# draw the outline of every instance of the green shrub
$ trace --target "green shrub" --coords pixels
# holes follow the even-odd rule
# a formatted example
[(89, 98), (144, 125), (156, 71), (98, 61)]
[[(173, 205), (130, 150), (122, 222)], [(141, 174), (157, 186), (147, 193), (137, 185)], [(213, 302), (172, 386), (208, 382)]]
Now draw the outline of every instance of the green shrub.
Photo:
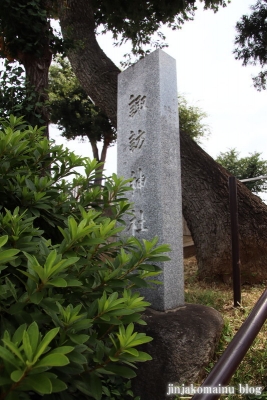
[[(11, 116), (9, 120), (0, 120), (0, 186), (1, 198), (0, 221), (0, 372), (0, 399), (10, 400), (27, 399), (123, 399), (127, 396), (133, 396), (130, 387), (130, 379), (135, 376), (136, 363), (149, 360), (150, 356), (135, 347), (153, 339), (135, 331), (135, 324), (144, 324), (141, 314), (149, 304), (134, 289), (148, 285), (160, 272), (155, 262), (169, 259), (163, 253), (170, 249), (164, 245), (156, 247), (157, 240), (139, 242), (136, 238), (121, 239), (118, 235), (124, 227), (119, 223), (130, 207), (124, 196), (128, 182), (113, 175), (102, 188), (94, 184), (99, 165), (95, 161), (85, 160), (56, 145), (50, 143), (42, 137), (42, 130), (25, 126), (22, 119)], [(74, 170), (77, 166), (84, 167), (84, 177)], [(65, 178), (74, 174), (70, 181)]]

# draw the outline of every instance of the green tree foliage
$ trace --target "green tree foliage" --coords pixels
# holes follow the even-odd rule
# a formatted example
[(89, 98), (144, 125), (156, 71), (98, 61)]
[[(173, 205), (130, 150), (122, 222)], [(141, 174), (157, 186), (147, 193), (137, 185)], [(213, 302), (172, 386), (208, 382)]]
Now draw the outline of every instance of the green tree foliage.
[[(261, 158), (261, 153), (255, 152), (246, 157), (239, 157), (239, 153), (235, 149), (231, 149), (226, 152), (220, 153), (216, 160), (219, 163), (225, 168), (233, 175), (239, 179), (244, 179), (267, 175), (267, 161)], [(247, 182), (243, 182), (253, 193), (266, 192), (267, 190), (265, 183), (265, 180), (256, 180), (258, 181)]]
[(1, 88), (0, 93), (0, 109), (1, 117), (7, 118), (12, 114), (16, 116), (22, 115), (26, 111), (27, 105), (25, 104), (26, 96), (25, 79), (23, 75), (24, 74), (24, 70), (21, 66), (13, 64), (6, 60), (3, 66), (4, 67), (0, 72), (0, 84)]
[[(55, 0), (1, 0), (0, 7), (0, 55), (10, 61), (18, 60), (25, 67), (27, 82), (35, 92), (35, 101), (34, 108), (45, 122), (46, 128), (45, 135), (48, 136), (49, 112), (46, 106), (48, 82), (48, 71), (53, 54), (65, 52), (66, 49), (83, 47), (85, 38), (81, 37), (77, 40), (62, 39), (50, 24), (51, 18), (57, 18), (59, 9), (68, 6), (66, 3)], [(111, 2), (107, 0), (88, 0), (90, 9), (92, 9), (94, 31), (100, 25), (104, 31), (110, 30), (117, 45), (128, 40), (132, 42), (133, 53), (141, 57), (149, 50), (143, 50), (144, 46), (163, 47), (165, 37), (159, 30), (163, 23), (175, 29), (179, 28), (185, 21), (193, 18), (196, 9), (195, 0), (163, 2), (156, 0), (145, 2), (126, 2), (122, 0)], [(226, 6), (226, 0), (203, 0), (204, 6), (216, 11), (220, 5)], [(160, 40), (153, 40), (154, 33), (158, 33)], [(32, 126), (36, 122), (30, 120)]]
[[(142, 2), (138, 1), (126, 2), (123, 0), (118, 0), (111, 2), (108, 0), (92, 0), (92, 6), (94, 10), (94, 14), (96, 26), (103, 26), (104, 31), (108, 30), (112, 32), (115, 40), (120, 43), (128, 40), (132, 40), (134, 52), (151, 41), (151, 36), (158, 31), (162, 24), (166, 24), (174, 29), (179, 28), (184, 22), (193, 18), (196, 9), (195, 0), (185, 0), (163, 2), (158, 0), (153, 0)], [(51, 27), (49, 22), (51, 18), (57, 18), (57, 8), (58, 2), (55, 0), (26, 0), (2, 0), (0, 7), (0, 30), (3, 40), (2, 54), (6, 57), (7, 53), (16, 58), (20, 52), (30, 52), (40, 56), (48, 38), (51, 49), (57, 51), (62, 49), (62, 41), (55, 31)], [(226, 6), (227, 1), (223, 0), (201, 0), (204, 4), (205, 8), (217, 11), (219, 6)]]
[(46, 49), (47, 41), (52, 52), (62, 51), (62, 39), (50, 25), (50, 19), (56, 16), (56, 1), (52, 0), (1, 0), (0, 7), (0, 26), (1, 38), (0, 53), (2, 57), (13, 59), (22, 60), (24, 54), (29, 53), (41, 58)]
[[(57, 124), (59, 129), (62, 131), (62, 136), (68, 139), (86, 138), (90, 141), (94, 157), (98, 161), (105, 162), (107, 148), (115, 142), (116, 138), (116, 131), (112, 126), (106, 115), (101, 112), (93, 103), (81, 86), (76, 77), (67, 59), (57, 58), (57, 62), (50, 67), (49, 78), (49, 101), (51, 109), (51, 122)], [(97, 142), (103, 142), (103, 149), (100, 157), (97, 146)]]
[[(161, 25), (166, 25), (174, 29), (179, 29), (184, 22), (194, 18), (194, 13), (197, 8), (194, 0), (185, 0), (163, 2), (158, 0), (153, 0), (140, 2), (136, 0), (129, 2), (118, 0), (114, 2), (107, 0), (93, 0), (92, 3), (94, 7), (95, 19), (97, 26), (104, 26), (103, 32), (111, 31), (116, 44), (119, 45), (129, 40), (132, 42), (132, 53), (144, 56), (149, 50), (145, 51), (143, 46), (150, 44), (154, 47), (164, 47), (165, 36), (160, 32)], [(217, 11), (219, 6), (226, 6), (227, 1), (221, 0), (201, 0), (204, 4), (205, 8)], [(157, 33), (158, 40), (151, 37)]]
[(260, 73), (255, 77), (253, 78), (254, 84), (257, 90), (266, 89), (266, 85), (267, 69), (264, 69), (267, 63), (267, 45), (266, 47), (267, 39), (267, 0), (257, 0), (255, 5), (251, 6), (252, 13), (249, 15), (243, 15), (240, 21), (236, 25), (237, 35), (235, 39), (236, 49), (235, 47), (234, 53), (237, 59), (242, 60), (244, 66), (251, 64), (252, 65), (260, 65), (262, 69)]
[(56, 2), (53, 0), (3, 0), (0, 4), (0, 56), (9, 60), (10, 62), (16, 60), (23, 65), (25, 72), (25, 84), (27, 88), (27, 96), (31, 96), (31, 107), (36, 111), (28, 118), (32, 117), (29, 124), (34, 125), (36, 121), (36, 113), (42, 125), (46, 125), (45, 135), (48, 136), (49, 113), (45, 104), (47, 99), (48, 73), (49, 68), (52, 58), (52, 54), (62, 50), (63, 41), (52, 28), (50, 24), (50, 20), (55, 13)]
[(18, 117), (22, 115), (24, 116), (24, 120), (29, 124), (41, 126), (45, 123), (39, 108), (44, 106), (49, 109), (48, 103), (44, 104), (40, 101), (39, 96), (31, 85), (26, 83), (24, 68), (16, 62), (12, 62), (5, 60), (3, 71), (0, 71), (0, 111), (1, 117), (7, 118), (13, 115)]
[[(147, 286), (161, 272), (155, 262), (169, 259), (163, 253), (170, 250), (167, 245), (156, 246), (156, 240), (139, 242), (136, 238), (120, 239), (117, 234), (124, 228), (117, 223), (129, 209), (129, 203), (123, 198), (128, 182), (113, 176), (102, 189), (93, 184), (98, 165), (96, 161), (85, 160), (43, 138), (40, 129), (25, 126), (23, 119), (11, 116), (9, 120), (1, 120), (0, 139), (0, 165), (1, 197), (0, 224), (0, 301), (1, 313), (0, 336), (0, 398), (4, 400), (31, 400), (44, 399), (55, 400), (124, 399), (132, 394), (130, 387), (130, 379), (135, 376), (135, 363), (151, 359), (149, 355), (139, 350), (138, 346), (151, 340), (149, 336), (135, 330), (135, 324), (144, 324), (141, 314), (149, 304), (134, 289)], [(72, 169), (79, 165), (85, 168), (85, 178)], [(73, 173), (74, 180), (66, 180)]]
[(189, 105), (187, 101), (184, 96), (179, 96), (179, 123), (180, 129), (187, 134), (193, 139), (197, 142), (200, 143), (203, 138), (208, 136), (210, 133), (209, 127), (203, 123), (203, 119), (207, 118), (207, 114), (197, 106)]

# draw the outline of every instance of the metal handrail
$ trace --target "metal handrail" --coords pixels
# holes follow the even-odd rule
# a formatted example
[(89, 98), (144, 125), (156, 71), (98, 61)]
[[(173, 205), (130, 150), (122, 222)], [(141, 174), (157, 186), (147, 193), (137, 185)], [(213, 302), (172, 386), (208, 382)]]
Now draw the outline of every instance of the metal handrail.
[(243, 179), (239, 181), (241, 182), (247, 182), (254, 181), (258, 180), (267, 179), (267, 175), (263, 175), (265, 176), (261, 176), (252, 178)]
[[(251, 312), (234, 337), (201, 386), (201, 388), (216, 388), (226, 386), (252, 344), (264, 323), (267, 318), (267, 288), (257, 302)], [(215, 400), (217, 399), (222, 395), (219, 393), (197, 393), (192, 398), (192, 400)]]

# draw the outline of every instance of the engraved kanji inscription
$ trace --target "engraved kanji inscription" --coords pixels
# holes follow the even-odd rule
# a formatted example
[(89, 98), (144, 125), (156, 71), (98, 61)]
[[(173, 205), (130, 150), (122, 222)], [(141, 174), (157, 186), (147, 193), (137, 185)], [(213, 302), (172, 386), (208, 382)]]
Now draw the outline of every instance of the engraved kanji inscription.
[(148, 229), (145, 224), (144, 213), (141, 209), (139, 212), (139, 214), (137, 217), (137, 213), (133, 209), (134, 214), (132, 218), (130, 220), (130, 224), (128, 228), (128, 231), (131, 231), (132, 236), (135, 236), (136, 234), (136, 233), (148, 231)]
[(136, 97), (133, 95), (130, 96), (129, 109), (129, 116), (132, 117), (138, 112), (143, 109), (145, 104), (146, 96), (143, 96), (139, 95)]
[(137, 229), (137, 219), (135, 215), (130, 219), (130, 224), (127, 230), (130, 231), (131, 231), (131, 235), (134, 236), (135, 236), (135, 233)]
[(142, 171), (141, 167), (140, 169), (139, 167), (137, 175), (135, 171), (131, 171), (131, 176), (133, 179), (132, 183), (131, 181), (131, 186), (133, 189), (133, 195), (135, 191), (136, 190), (140, 190), (141, 193), (142, 189), (143, 187), (144, 189), (146, 181), (146, 177)]
[(132, 152), (137, 149), (141, 149), (142, 146), (145, 140), (146, 133), (142, 130), (138, 130), (138, 132), (130, 131), (129, 142), (129, 148), (131, 152)]

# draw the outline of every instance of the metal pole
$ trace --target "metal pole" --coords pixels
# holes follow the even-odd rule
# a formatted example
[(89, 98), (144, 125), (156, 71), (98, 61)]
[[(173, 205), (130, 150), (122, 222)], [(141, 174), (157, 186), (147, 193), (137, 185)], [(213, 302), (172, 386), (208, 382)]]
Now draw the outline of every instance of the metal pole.
[(240, 263), (239, 244), (238, 221), (238, 216), (237, 193), (237, 186), (235, 177), (231, 176), (229, 179), (229, 193), (230, 205), (231, 227), (232, 249), (232, 256), (233, 278), (234, 305), (234, 307), (240, 306), (241, 302), (241, 290), (240, 267)]
[(212, 394), (207, 393), (209, 387), (212, 390), (222, 387), (228, 384), (232, 376), (238, 367), (259, 332), (267, 317), (267, 288), (259, 299), (248, 317), (236, 334), (219, 360), (201, 386), (203, 393), (200, 393), (200, 389), (198, 388), (199, 393), (195, 394), (191, 400), (217, 400), (221, 395), (221, 393), (214, 393), (211, 391)]

